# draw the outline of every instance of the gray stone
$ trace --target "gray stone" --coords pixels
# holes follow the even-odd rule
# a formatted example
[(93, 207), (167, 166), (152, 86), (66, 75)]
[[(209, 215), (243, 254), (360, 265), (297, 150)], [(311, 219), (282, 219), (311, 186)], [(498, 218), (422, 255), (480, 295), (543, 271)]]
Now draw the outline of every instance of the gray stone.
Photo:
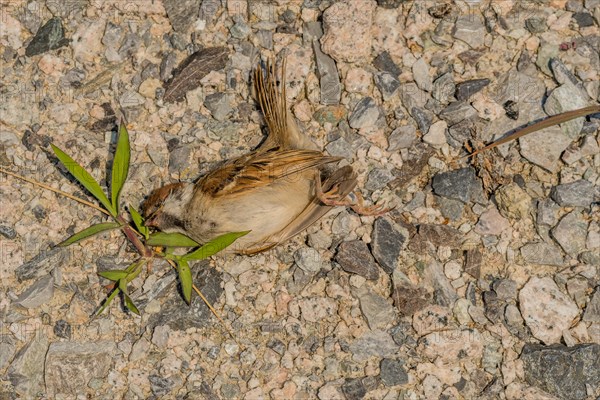
[(429, 72), (429, 66), (423, 57), (421, 58), (412, 65), (412, 69), (413, 77), (416, 83), (419, 88), (428, 92), (432, 90), (433, 86), (433, 81), (432, 77)]
[(470, 167), (436, 174), (433, 179), (432, 184), (435, 193), (441, 196), (461, 201), (464, 203), (475, 202), (483, 204), (486, 202), (481, 181), (476, 175), (475, 170)]
[(594, 393), (600, 388), (600, 344), (582, 344), (569, 347), (559, 344), (548, 346), (533, 344), (525, 344), (520, 358), (523, 362), (526, 382), (562, 399), (569, 400), (582, 400), (588, 398), (586, 384)]
[(396, 179), (388, 185), (394, 188), (398, 188), (402, 187), (421, 174), (428, 162), (430, 158), (434, 153), (433, 149), (423, 143), (418, 143), (407, 150), (406, 156), (403, 156), (403, 166), (399, 169), (395, 169), (393, 173)]
[(400, 86), (400, 81), (391, 74), (387, 72), (381, 72), (375, 74), (374, 79), (377, 87), (381, 93), (384, 101), (390, 99), (397, 91)]
[(91, 343), (65, 342), (57, 342), (51, 343), (45, 361), (45, 382), (48, 393), (53, 397), (59, 394), (69, 394), (74, 395), (80, 393), (82, 387), (85, 387), (92, 378), (105, 379), (112, 365), (114, 356), (117, 349), (115, 343), (108, 341)]
[(451, 226), (434, 224), (419, 224), (418, 234), (415, 238), (414, 242), (420, 240), (431, 244), (436, 247), (443, 246), (455, 248), (460, 247), (463, 239), (463, 234), (459, 231)]
[(377, 56), (373, 61), (373, 66), (381, 71), (390, 73), (393, 77), (398, 77), (402, 71), (395, 63), (391, 58), (390, 54), (386, 50)]
[(269, 30), (261, 29), (257, 31), (255, 35), (257, 39), (259, 46), (263, 48), (268, 50), (272, 50), (273, 48), (273, 32)]
[(418, 107), (413, 107), (410, 111), (411, 116), (413, 117), (416, 122), (418, 126), (420, 131), (424, 134), (428, 132), (431, 126), (432, 118), (428, 112)]
[(520, 251), (525, 263), (529, 264), (540, 265), (563, 266), (564, 260), (560, 248), (552, 244), (541, 242), (537, 243), (529, 243), (521, 247)]
[(537, 209), (537, 218), (536, 220), (538, 225), (542, 225), (553, 226), (558, 222), (558, 213), (560, 208), (555, 202), (550, 199), (546, 198), (539, 201)]
[(404, 368), (404, 362), (400, 360), (392, 359), (388, 358), (384, 358), (380, 364), (380, 378), (383, 384), (388, 387), (392, 386), (408, 384), (409, 379), (408, 375)]
[(424, 192), (416, 192), (411, 200), (404, 206), (404, 210), (410, 212), (411, 212), (420, 207), (424, 207), (425, 205), (425, 200), (426, 196)]
[(5, 225), (0, 225), (0, 235), (1, 235), (8, 239), (14, 239), (16, 236), (16, 232), (12, 227)]
[(493, 291), (484, 291), (483, 294), (483, 299), (485, 307), (485, 315), (488, 319), (494, 323), (497, 323), (501, 321), (504, 315), (504, 310), (506, 303), (498, 298), (498, 295)]
[(351, 144), (346, 141), (347, 140), (342, 137), (333, 141), (326, 145), (325, 148), (331, 156), (335, 156), (342, 157), (349, 160), (354, 158), (354, 151)]
[(497, 295), (498, 299), (506, 301), (513, 299), (516, 299), (518, 293), (517, 286), (516, 282), (510, 279), (500, 279), (496, 281), (495, 280), (492, 286), (494, 291)]
[(594, 25), (594, 19), (591, 14), (590, 14), (586, 12), (577, 12), (573, 14), (572, 18), (576, 21), (580, 28), (583, 27), (589, 27)]
[(353, 241), (343, 242), (339, 245), (337, 254), (335, 259), (346, 272), (357, 274), (371, 280), (376, 280), (379, 276), (379, 270), (376, 263), (367, 246), (365, 243), (359, 240), (355, 240)]
[(61, 320), (57, 320), (53, 328), (53, 331), (56, 336), (62, 338), (69, 339), (71, 338), (72, 330), (71, 326), (67, 321), (60, 319)]
[(594, 294), (587, 304), (585, 310), (583, 317), (583, 321), (590, 322), (600, 322), (600, 286), (595, 289)]
[(530, 17), (532, 18), (528, 18), (525, 22), (525, 25), (529, 32), (536, 34), (537, 33), (541, 33), (546, 31), (547, 30), (547, 26), (545, 18), (535, 17)]
[(351, 128), (358, 129), (373, 126), (379, 118), (381, 114), (380, 109), (375, 102), (372, 97), (365, 97), (357, 103), (349, 119), (349, 124)]
[(550, 232), (554, 238), (567, 254), (574, 256), (586, 249), (586, 240), (588, 223), (581, 212), (573, 211), (562, 218), (556, 227)]
[(395, 321), (395, 311), (393, 306), (386, 301), (386, 298), (363, 286), (363, 287), (352, 290), (352, 293), (360, 300), (360, 307), (370, 329), (382, 329)]
[(383, 188), (390, 182), (395, 178), (392, 172), (384, 168), (375, 168), (370, 171), (364, 188), (371, 191), (375, 191)]
[(436, 79), (433, 83), (432, 96), (442, 104), (447, 104), (454, 100), (454, 95), (456, 91), (456, 87), (452, 73), (449, 72), (442, 75)]
[[(587, 99), (579, 88), (568, 82), (553, 90), (548, 97), (544, 105), (544, 109), (548, 115), (555, 115), (564, 112), (582, 108), (587, 106)], [(575, 139), (582, 130), (585, 118), (581, 117), (561, 124), (561, 128), (570, 139)]]
[(129, 91), (124, 92), (119, 99), (119, 103), (123, 108), (127, 108), (140, 106), (144, 104), (146, 100), (144, 96), (137, 92), (132, 90), (127, 90)]
[(22, 281), (32, 279), (42, 275), (46, 275), (57, 266), (61, 266), (63, 262), (68, 254), (67, 250), (63, 247), (56, 247), (46, 251), (42, 251), (36, 256), (34, 258), (18, 267), (15, 272), (19, 281)]
[(198, 18), (201, 0), (164, 0), (163, 4), (170, 22), (174, 29), (175, 30), (182, 33), (186, 33), (191, 26)]
[(565, 84), (569, 83), (576, 86), (580, 86), (582, 84), (580, 82), (559, 58), (552, 58), (549, 63), (551, 70), (556, 81), (560, 84)]
[(398, 351), (399, 347), (387, 332), (380, 330), (367, 330), (364, 334), (353, 341), (349, 346), (349, 350), (352, 355), (353, 359), (359, 362), (366, 360), (372, 356), (385, 357), (389, 357), (390, 354), (394, 354)]
[(600, 265), (600, 253), (597, 251), (583, 251), (579, 256), (579, 260), (583, 263), (591, 265)]
[(552, 189), (551, 196), (560, 206), (580, 207), (589, 207), (594, 200), (596, 189), (589, 181), (583, 180), (579, 180), (570, 183), (557, 185)]
[(60, 18), (52, 18), (38, 30), (26, 49), (25, 53), (27, 57), (31, 57), (37, 55), (65, 46), (69, 43), (69, 40), (64, 37), (64, 32), (62, 23)]
[(169, 163), (168, 170), (169, 168), (169, 173), (174, 174), (179, 173), (184, 170), (188, 168), (191, 161), (191, 150), (190, 146), (185, 145), (177, 147), (170, 152), (169, 157)]
[(252, 31), (252, 30), (242, 19), (238, 19), (238, 20), (230, 29), (230, 33), (233, 38), (242, 40), (246, 38)]
[(383, 269), (388, 273), (392, 273), (395, 269), (409, 232), (402, 232), (387, 218), (381, 217), (375, 221), (373, 229), (371, 246), (372, 254)]
[(23, 398), (34, 398), (38, 392), (43, 392), (44, 380), (44, 361), (48, 348), (48, 340), (42, 330), (36, 330), (37, 335), (31, 339), (31, 341), (21, 348), (10, 365), (7, 372), (8, 377), (16, 392)]
[(363, 384), (362, 379), (354, 378), (346, 378), (345, 382), (341, 386), (342, 391), (344, 395), (347, 400), (359, 400), (365, 397), (367, 393), (367, 390)]
[(437, 261), (433, 260), (425, 267), (424, 276), (425, 280), (429, 282), (434, 289), (434, 300), (436, 304), (443, 306), (449, 307), (453, 305), (458, 296), (455, 290), (450, 282), (444, 274), (442, 265)]
[(553, 126), (540, 131), (534, 132), (519, 138), (520, 151), (521, 155), (529, 161), (549, 171), (554, 172), (558, 167), (558, 162), (561, 155), (567, 147), (571, 144), (572, 140), (563, 132), (560, 126)]
[(320, 82), (320, 100), (321, 104), (329, 105), (338, 104), (341, 98), (341, 84), (337, 67), (334, 59), (322, 52), (318, 37), (312, 41)]
[(440, 196), (436, 198), (436, 202), (443, 216), (453, 221), (457, 221), (462, 218), (465, 206), (461, 201)]
[(549, 66), (550, 59), (558, 57), (559, 53), (559, 47), (554, 43), (550, 43), (542, 40), (541, 44), (538, 49), (536, 64), (541, 71), (551, 77), (552, 73)]
[(219, 121), (224, 121), (230, 115), (233, 110), (230, 104), (230, 97), (225, 93), (216, 93), (206, 96), (204, 101), (204, 105), (211, 113), (214, 118)]
[[(147, 326), (151, 328), (162, 325), (168, 325), (174, 331), (184, 331), (189, 328), (193, 327), (200, 328), (210, 326), (217, 323), (213, 318), (212, 314), (204, 302), (200, 297), (193, 295), (191, 305), (187, 306), (184, 302), (178, 290), (174, 281), (169, 281), (172, 283), (162, 291), (167, 298), (161, 306), (160, 312), (150, 316)], [(213, 304), (218, 301), (224, 289), (222, 288), (223, 272), (218, 271), (214, 268), (208, 268), (208, 262), (202, 261), (190, 266), (194, 277), (192, 278), (195, 284), (203, 294), (209, 303)]]
[(318, 249), (326, 249), (330, 247), (332, 243), (332, 237), (328, 234), (321, 230), (319, 230), (316, 232), (308, 235), (308, 244), (312, 247)]
[(54, 294), (54, 278), (50, 275), (48, 275), (39, 279), (20, 294), (15, 303), (27, 308), (36, 308), (43, 304), (48, 303), (52, 298)]
[(118, 51), (119, 55), (123, 58), (133, 56), (137, 51), (140, 46), (142, 41), (141, 37), (137, 34), (133, 33), (128, 33), (125, 37), (124, 41)]
[(490, 80), (486, 78), (484, 79), (475, 79), (463, 82), (456, 85), (456, 95), (457, 100), (462, 101), (468, 100), (471, 96), (480, 91), (484, 88), (490, 84)]
[(299, 249), (294, 252), (294, 260), (297, 266), (305, 272), (313, 274), (321, 270), (322, 262), (320, 253), (315, 249), (303, 247)]
[(424, 107), (429, 97), (427, 93), (422, 90), (413, 82), (401, 84), (400, 89), (400, 95), (402, 103), (406, 109), (412, 114), (412, 109), (416, 107), (420, 108)]
[(477, 116), (477, 112), (471, 105), (466, 102), (462, 101), (451, 102), (446, 108), (444, 108), (439, 115), (439, 117), (447, 122), (449, 126), (456, 124), (464, 120), (472, 118)]
[(479, 13), (470, 13), (467, 15), (462, 15), (457, 18), (453, 32), (453, 37), (463, 41), (473, 48), (478, 48), (483, 46), (484, 42), (484, 38), (486, 33), (483, 18)]
[[(206, 21), (210, 24), (210, 23), (214, 22), (220, 9), (222, 4), (223, 4), (221, 0), (202, 0), (200, 8), (200, 19)], [(192, 12), (195, 12), (194, 9), (191, 9)]]
[(167, 52), (163, 57), (161, 61), (160, 68), (159, 76), (162, 81), (166, 81), (170, 79), (175, 67), (177, 63), (177, 55), (173, 52)]
[(10, 335), (6, 334), (2, 334), (0, 337), (0, 370), (4, 370), (12, 359), (16, 351), (16, 347), (14, 338)]
[(174, 385), (173, 380), (156, 374), (152, 374), (147, 377), (150, 383), (150, 387), (153, 394), (158, 398), (163, 397), (170, 393)]

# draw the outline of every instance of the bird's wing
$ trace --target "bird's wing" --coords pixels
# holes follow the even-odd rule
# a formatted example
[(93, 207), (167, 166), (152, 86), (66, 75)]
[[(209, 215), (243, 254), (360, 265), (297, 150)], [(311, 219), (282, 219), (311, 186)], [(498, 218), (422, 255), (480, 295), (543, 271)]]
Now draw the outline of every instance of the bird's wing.
[[(322, 204), (315, 196), (303, 211), (282, 230), (261, 243), (251, 248), (245, 250), (243, 254), (255, 254), (269, 249), (287, 240), (308, 228), (326, 214), (330, 210), (334, 207)], [(338, 190), (342, 198), (348, 195), (353, 191), (357, 184), (356, 175), (351, 166), (344, 166), (336, 171), (323, 182), (323, 191), (326, 192), (338, 184)]]
[(308, 169), (319, 167), (325, 164), (340, 161), (339, 157), (324, 156), (321, 152), (309, 150), (280, 150), (276, 147), (265, 151), (257, 151), (237, 158), (226, 163), (203, 177), (196, 185), (196, 189), (215, 198), (230, 195), (237, 195), (254, 189), (272, 184), (278, 180), (304, 171)]

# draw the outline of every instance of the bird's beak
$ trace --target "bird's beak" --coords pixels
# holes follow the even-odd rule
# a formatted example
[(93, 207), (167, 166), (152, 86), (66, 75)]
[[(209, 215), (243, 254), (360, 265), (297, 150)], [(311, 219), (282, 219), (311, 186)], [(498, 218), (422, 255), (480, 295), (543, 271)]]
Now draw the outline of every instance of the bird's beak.
[(161, 213), (155, 213), (155, 214), (151, 216), (152, 217), (145, 221), (145, 226), (148, 227), (152, 227), (156, 228), (159, 226), (158, 221), (160, 214)]

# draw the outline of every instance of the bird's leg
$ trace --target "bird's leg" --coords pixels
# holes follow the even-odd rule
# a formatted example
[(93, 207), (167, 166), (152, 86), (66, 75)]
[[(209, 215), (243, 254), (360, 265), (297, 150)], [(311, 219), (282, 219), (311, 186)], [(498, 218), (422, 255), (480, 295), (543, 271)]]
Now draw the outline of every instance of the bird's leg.
[(336, 184), (326, 192), (323, 192), (322, 184), (319, 171), (318, 173), (317, 171), (315, 179), (315, 190), (317, 199), (327, 206), (342, 206), (349, 207), (358, 214), (368, 216), (376, 216), (384, 214), (393, 209), (394, 208), (388, 208), (382, 205), (364, 206), (364, 199), (361, 193), (357, 191), (352, 192), (348, 195), (344, 196), (339, 193), (339, 184)]
[(395, 207), (387, 207), (383, 204), (368, 206), (364, 206), (364, 199), (361, 193), (357, 191), (350, 193), (356, 197), (356, 201), (352, 204), (350, 206), (357, 214), (367, 216), (379, 216), (385, 214), (393, 209)]

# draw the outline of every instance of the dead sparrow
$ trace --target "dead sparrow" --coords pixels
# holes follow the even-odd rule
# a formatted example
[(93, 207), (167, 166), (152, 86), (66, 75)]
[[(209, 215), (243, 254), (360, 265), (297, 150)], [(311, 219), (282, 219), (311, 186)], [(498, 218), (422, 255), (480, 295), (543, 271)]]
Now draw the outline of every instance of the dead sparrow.
[(274, 66), (267, 64), (266, 80), (260, 65), (256, 68), (254, 76), (256, 94), (268, 127), (269, 135), (263, 144), (255, 151), (227, 162), (193, 183), (177, 183), (168, 185), (153, 191), (142, 207), (148, 224), (166, 232), (180, 232), (203, 244), (221, 234), (250, 230), (249, 234), (237, 240), (230, 249), (238, 253), (251, 254), (266, 250), (296, 235), (310, 226), (336, 205), (350, 206), (358, 212), (365, 214), (377, 214), (387, 211), (380, 207), (363, 207), (361, 195), (352, 193), (357, 183), (355, 174), (350, 166), (345, 166), (326, 176), (323, 167), (341, 159), (325, 155), (300, 131), (287, 107), (285, 89), (285, 60), (282, 67), (281, 92), (277, 87)]

